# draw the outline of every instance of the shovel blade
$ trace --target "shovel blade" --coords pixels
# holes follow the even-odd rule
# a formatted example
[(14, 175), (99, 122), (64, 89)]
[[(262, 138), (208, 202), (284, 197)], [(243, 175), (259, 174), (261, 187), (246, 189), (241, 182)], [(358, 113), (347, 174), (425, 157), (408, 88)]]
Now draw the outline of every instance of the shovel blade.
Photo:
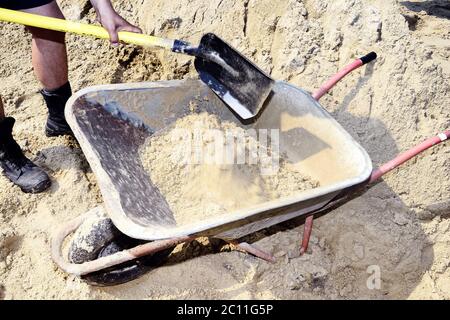
[(244, 120), (253, 118), (259, 113), (271, 91), (274, 84), (273, 80), (254, 64), (224, 41), (212, 33), (208, 33), (203, 36), (199, 45), (198, 49), (201, 54), (195, 58), (195, 67), (202, 81), (208, 85), (217, 96)]

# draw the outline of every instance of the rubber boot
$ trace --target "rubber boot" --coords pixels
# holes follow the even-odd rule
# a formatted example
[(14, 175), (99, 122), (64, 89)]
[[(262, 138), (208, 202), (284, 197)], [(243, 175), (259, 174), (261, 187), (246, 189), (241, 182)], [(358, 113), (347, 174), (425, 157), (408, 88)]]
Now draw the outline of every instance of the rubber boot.
[(51, 185), (51, 181), (46, 173), (27, 158), (26, 158), (21, 149), (12, 136), (12, 130), (15, 122), (14, 118), (7, 117), (0, 121), (0, 166), (3, 170), (4, 175), (12, 182), (21, 188), (22, 191), (28, 193), (38, 193), (44, 191)]
[(73, 134), (65, 118), (64, 111), (66, 103), (72, 94), (71, 87), (69, 81), (66, 84), (57, 89), (53, 90), (46, 90), (44, 89), (40, 91), (46, 103), (49, 113), (46, 125), (45, 132), (46, 136), (51, 137), (59, 136), (64, 135), (73, 135)]

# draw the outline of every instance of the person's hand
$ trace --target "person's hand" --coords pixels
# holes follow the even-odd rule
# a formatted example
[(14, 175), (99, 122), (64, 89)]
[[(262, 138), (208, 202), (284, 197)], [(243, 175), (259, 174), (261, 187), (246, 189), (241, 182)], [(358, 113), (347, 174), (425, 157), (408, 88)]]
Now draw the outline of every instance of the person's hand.
[(97, 14), (97, 19), (101, 24), (108, 32), (110, 37), (110, 41), (112, 45), (117, 46), (119, 41), (118, 32), (121, 31), (126, 31), (138, 33), (142, 33), (141, 29), (133, 25), (128, 22), (115, 11), (110, 1), (108, 0), (90, 0), (95, 9)]

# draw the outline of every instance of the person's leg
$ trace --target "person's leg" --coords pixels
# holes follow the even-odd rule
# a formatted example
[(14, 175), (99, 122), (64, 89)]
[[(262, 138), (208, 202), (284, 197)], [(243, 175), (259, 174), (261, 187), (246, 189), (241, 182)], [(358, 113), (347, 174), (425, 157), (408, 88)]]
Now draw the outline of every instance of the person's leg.
[[(65, 42), (65, 33), (32, 27), (27, 27), (32, 35), (32, 61), (35, 73), (38, 79), (46, 90), (56, 90), (68, 82), (68, 71), (67, 56)], [(55, 0), (50, 3), (39, 7), (22, 10), (29, 13), (46, 16), (65, 19)]]
[[(46, 135), (53, 136), (71, 133), (64, 116), (64, 110), (65, 104), (71, 95), (71, 90), (67, 74), (67, 57), (63, 33), (44, 30), (37, 28), (28, 28), (32, 34), (32, 59), (35, 72), (44, 89), (41, 92), (49, 110), (49, 115), (46, 126)], [(14, 139), (13, 134), (14, 118), (4, 116), (3, 106), (0, 100), (0, 166), (3, 170), (4, 175), (12, 182), (18, 186), (25, 192), (36, 193), (44, 191), (51, 185), (51, 181), (47, 174), (24, 155), (20, 147)], [(18, 1), (11, 4), (15, 9), (22, 9), (28, 12), (53, 17), (64, 18), (55, 1), (51, 2), (44, 0), (36, 0), (34, 1)], [(37, 4), (37, 7), (30, 9), (23, 9)]]
[[(32, 27), (28, 28), (32, 35), (32, 61), (35, 73), (43, 87), (41, 93), (49, 110), (49, 116), (47, 122), (45, 131), (47, 136), (56, 136), (68, 134), (73, 134), (65, 119), (64, 112), (65, 104), (72, 94), (71, 88), (68, 79), (68, 69), (67, 56), (64, 33)], [(27, 9), (22, 10), (29, 13), (65, 19), (55, 0), (49, 3), (38, 7)]]
[(5, 116), (2, 100), (0, 95), (0, 167), (3, 171), (4, 175), (12, 182), (21, 188), (24, 192), (35, 193), (41, 192), (47, 189), (51, 185), (51, 181), (47, 174), (40, 168), (26, 158), (21, 149), (13, 137), (13, 127), (15, 122), (15, 118)]

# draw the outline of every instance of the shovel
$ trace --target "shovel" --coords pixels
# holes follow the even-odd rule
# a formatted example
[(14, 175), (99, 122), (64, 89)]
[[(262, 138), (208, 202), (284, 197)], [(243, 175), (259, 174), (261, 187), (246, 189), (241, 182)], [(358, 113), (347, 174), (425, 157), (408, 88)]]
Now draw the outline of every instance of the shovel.
[[(217, 36), (211, 33), (206, 34), (202, 37), (198, 47), (193, 46), (186, 42), (179, 40), (166, 39), (147, 35), (128, 32), (118, 32), (119, 40), (123, 42), (143, 46), (154, 46), (172, 50), (174, 52), (187, 54), (196, 57), (194, 64), (203, 82), (227, 105), (244, 120), (253, 118), (258, 114), (271, 91), (274, 81), (254, 64)], [(70, 21), (0, 8), (0, 21), (10, 22), (35, 27), (57, 31), (74, 33), (82, 35), (86, 35), (109, 40), (109, 34), (103, 27)]]

